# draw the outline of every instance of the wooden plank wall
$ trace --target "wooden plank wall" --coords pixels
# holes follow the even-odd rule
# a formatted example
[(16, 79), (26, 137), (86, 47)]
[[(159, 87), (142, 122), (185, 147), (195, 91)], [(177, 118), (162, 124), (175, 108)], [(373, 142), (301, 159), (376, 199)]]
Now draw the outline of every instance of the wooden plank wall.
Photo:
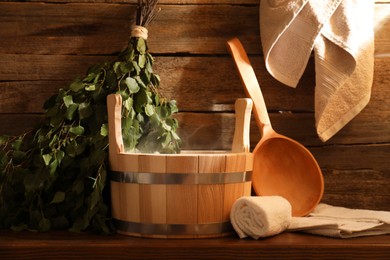
[[(376, 43), (374, 84), (371, 101), (364, 111), (328, 142), (322, 143), (315, 133), (313, 108), (314, 70), (313, 61), (310, 62), (300, 83), (295, 90), (276, 82), (265, 70), (259, 35), (259, 0), (160, 0), (161, 11), (149, 28), (149, 47), (156, 60), (155, 70), (162, 78), (161, 93), (178, 101), (180, 112), (178, 116), (185, 149), (229, 149), (232, 140), (234, 121), (233, 106), (235, 99), (245, 96), (233, 63), (225, 47), (225, 42), (232, 37), (239, 37), (247, 50), (257, 74), (275, 130), (306, 145), (317, 159), (325, 177), (325, 193), (323, 201), (331, 204), (359, 208), (390, 210), (390, 1), (377, 1), (375, 9), (375, 39)], [(13, 1), (0, 1), (0, 134), (18, 134), (37, 124), (43, 113), (42, 104), (50, 96), (69, 84), (73, 79), (84, 74), (89, 66), (99, 61), (110, 59), (126, 44), (135, 7), (136, 0), (47, 0)], [(251, 141), (253, 148), (260, 137), (256, 126), (253, 120), (251, 130)]]

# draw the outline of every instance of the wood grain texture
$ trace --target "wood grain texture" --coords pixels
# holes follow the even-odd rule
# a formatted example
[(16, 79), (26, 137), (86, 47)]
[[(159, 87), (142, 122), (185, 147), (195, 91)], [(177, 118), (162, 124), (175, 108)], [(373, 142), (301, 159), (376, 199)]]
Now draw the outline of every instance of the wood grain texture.
[[(198, 189), (197, 185), (179, 185), (174, 184), (170, 185), (167, 185), (167, 224), (194, 224), (198, 223), (198, 218), (197, 214), (198, 210)], [(180, 196), (177, 195), (180, 194)]]
[(224, 188), (225, 184), (219, 184), (215, 185), (198, 185), (198, 223), (219, 223), (229, 221), (229, 218), (224, 218), (225, 214), (224, 213), (224, 193), (225, 189)]
[[(375, 143), (378, 145), (384, 145), (389, 142), (390, 136), (390, 123), (384, 119), (373, 122), (371, 113), (366, 112), (360, 115), (351, 122), (334, 137), (324, 145), (317, 137), (314, 126), (314, 115), (306, 113), (271, 113), (270, 116), (273, 127), (280, 133), (296, 140), (308, 147), (317, 146), (366, 144)], [(183, 140), (182, 149), (194, 149), (229, 150), (233, 136), (234, 115), (231, 113), (218, 113), (214, 114), (204, 113), (180, 113), (176, 115), (180, 124), (179, 133)], [(9, 114), (0, 114), (0, 127), (2, 134), (21, 134), (31, 127), (38, 124), (42, 117), (41, 115)], [(259, 131), (252, 118), (251, 129), (251, 146), (253, 149), (260, 138)], [(384, 161), (382, 165), (388, 165), (388, 161)]]
[(166, 203), (167, 205), (166, 196), (166, 185), (150, 185), (144, 184), (146, 185), (140, 185), (140, 202), (141, 208), (140, 206), (141, 213), (140, 211), (141, 218), (141, 223), (167, 224), (166, 209)]
[(121, 215), (118, 216), (118, 219), (131, 222), (141, 222), (141, 207), (140, 202), (141, 204), (140, 193), (140, 186), (136, 184), (128, 183), (121, 183), (120, 188), (119, 194), (120, 204), (120, 209)]
[(244, 183), (229, 183), (231, 184), (226, 184), (225, 183), (223, 192), (224, 196), (223, 210), (222, 215), (223, 219), (229, 220), (230, 218), (230, 212), (233, 205), (237, 199), (243, 196), (250, 196), (250, 191), (249, 193), (245, 193), (244, 187)]
[(368, 259), (372, 260), (379, 259), (387, 260), (390, 253), (390, 236), (378, 236), (364, 237), (357, 239), (333, 239), (296, 233), (286, 233), (276, 236), (259, 240), (245, 239), (241, 240), (234, 236), (225, 238), (192, 240), (174, 239), (170, 240), (158, 239), (148, 239), (128, 237), (117, 235), (108, 237), (81, 233), (55, 232), (40, 234), (24, 232), (14, 233), (7, 231), (0, 231), (0, 250), (2, 259), (60, 259), (196, 259), (331, 259)]
[[(225, 111), (233, 111), (235, 99), (245, 97), (244, 91), (234, 67), (233, 61), (228, 57), (156, 57), (155, 70), (160, 76), (162, 81), (160, 89), (163, 95), (177, 100), (180, 111), (214, 111), (218, 112)], [(84, 75), (88, 67), (107, 58), (95, 56), (89, 57), (69, 56), (25, 55), (14, 55), (3, 54), (0, 63), (0, 113), (42, 113), (43, 102), (52, 95), (57, 93), (59, 88), (67, 88), (72, 80)], [(314, 63), (310, 63), (296, 89), (285, 86), (274, 79), (267, 73), (260, 57), (252, 57), (251, 61), (255, 70), (262, 89), (268, 110), (273, 111), (283, 111), (314, 112)], [(375, 73), (371, 99), (368, 107), (371, 113), (377, 114), (378, 118), (385, 119), (389, 116), (390, 106), (390, 91), (388, 87), (390, 80), (388, 76), (390, 72), (389, 58), (384, 57), (375, 59)]]
[[(130, 32), (131, 21), (134, 17), (135, 4), (71, 3), (60, 6), (54, 3), (39, 3), (0, 3), (0, 34), (5, 44), (0, 44), (0, 53), (73, 54), (83, 55), (100, 54), (111, 54), (120, 50), (125, 45)], [(261, 44), (259, 36), (259, 24), (258, 5), (238, 5), (205, 3), (182, 5), (167, 4), (162, 6), (161, 11), (154, 21), (148, 28), (150, 36), (148, 40), (150, 49), (153, 53), (166, 54), (226, 54), (225, 41), (236, 36), (245, 44), (248, 54), (261, 53)], [(386, 4), (376, 4), (376, 54), (379, 55), (390, 52), (389, 26), (390, 22), (387, 15), (390, 11), (390, 7)]]

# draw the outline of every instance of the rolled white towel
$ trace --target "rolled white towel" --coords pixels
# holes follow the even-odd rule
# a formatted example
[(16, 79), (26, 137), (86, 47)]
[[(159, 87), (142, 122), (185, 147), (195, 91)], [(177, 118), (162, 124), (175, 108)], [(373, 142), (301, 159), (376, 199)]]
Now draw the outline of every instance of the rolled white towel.
[(278, 234), (286, 230), (290, 223), (292, 216), (291, 209), (291, 205), (285, 198), (278, 196), (246, 196), (238, 199), (233, 205), (230, 214), (230, 219), (233, 227), (241, 239), (249, 236), (255, 239), (259, 239), (261, 237), (266, 237)]

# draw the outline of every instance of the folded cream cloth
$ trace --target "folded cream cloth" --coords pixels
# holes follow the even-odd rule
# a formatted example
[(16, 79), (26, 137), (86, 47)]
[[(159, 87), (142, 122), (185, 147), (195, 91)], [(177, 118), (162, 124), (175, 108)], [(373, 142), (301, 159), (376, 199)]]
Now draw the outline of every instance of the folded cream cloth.
[(261, 237), (266, 237), (278, 234), (286, 230), (290, 223), (292, 216), (290, 203), (282, 197), (278, 196), (246, 196), (240, 198), (234, 203), (230, 212), (230, 216), (231, 224), (241, 239), (249, 236), (255, 239), (259, 239)]
[(322, 141), (326, 141), (334, 135), (359, 113), (369, 102), (373, 77), (374, 53), (374, 1), (350, 0), (260, 0), (260, 24), (261, 38), (267, 71), (279, 81), (291, 87), (296, 87), (305, 69), (313, 49), (314, 55), (316, 76), (315, 99), (315, 116), (317, 133)]
[(349, 209), (349, 208), (333, 206), (321, 203), (317, 206), (313, 212), (308, 215), (308, 217), (293, 217), (287, 231), (300, 231), (313, 234), (341, 238), (349, 238), (363, 236), (377, 235), (390, 234), (390, 212), (386, 211), (380, 211), (357, 209)]

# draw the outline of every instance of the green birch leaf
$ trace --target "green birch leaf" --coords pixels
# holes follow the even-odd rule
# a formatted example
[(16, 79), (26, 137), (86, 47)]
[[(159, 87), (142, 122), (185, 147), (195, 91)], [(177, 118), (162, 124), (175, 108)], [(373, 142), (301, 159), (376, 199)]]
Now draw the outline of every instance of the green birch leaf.
[(52, 107), (48, 108), (48, 110), (46, 110), (46, 112), (44, 116), (47, 118), (53, 117), (54, 116), (58, 113), (59, 109), (59, 107), (57, 104)]
[(139, 85), (144, 88), (146, 89), (146, 85), (145, 84), (141, 78), (140, 76), (135, 76), (134, 78), (138, 84)]
[(100, 74), (97, 74), (93, 81), (94, 84), (98, 83), (98, 82), (100, 79), (100, 77), (102, 73), (98, 73)]
[(81, 144), (76, 144), (76, 155), (78, 155), (82, 154), (85, 150), (85, 143), (79, 143)]
[(96, 89), (92, 92), (92, 96), (96, 103), (97, 102), (98, 102), (102, 100), (106, 100), (107, 93), (100, 83), (96, 84), (95, 85)]
[(130, 118), (133, 119), (136, 117), (136, 110), (135, 112), (134, 108), (131, 108), (129, 115)]
[(139, 75), (141, 71), (141, 69), (136, 61), (132, 61), (133, 68), (135, 71), (137, 76), (138, 75)]
[(133, 99), (130, 97), (124, 101), (123, 104), (125, 108), (129, 111), (131, 111), (133, 104)]
[(137, 141), (139, 137), (138, 129), (131, 127), (128, 131), (123, 133), (123, 140), (126, 151), (133, 151), (135, 148), (137, 144)]
[(148, 85), (149, 85), (151, 81), (151, 73), (146, 70), (144, 70), (141, 76), (141, 77), (147, 86)]
[(84, 127), (80, 125), (81, 126), (71, 127), (69, 130), (69, 132), (77, 136), (83, 135), (84, 131)]
[(131, 50), (126, 58), (127, 58), (128, 61), (131, 61), (135, 59), (135, 51), (133, 46), (131, 46), (130, 50), (131, 48)]
[(115, 73), (111, 70), (109, 70), (106, 72), (105, 83), (109, 88), (113, 88), (117, 86), (118, 82), (117, 84), (117, 79)]
[(95, 75), (99, 74), (101, 70), (104, 66), (104, 63), (99, 63), (95, 64), (89, 67), (87, 72), (89, 76), (91, 74), (95, 74)]
[[(6, 152), (2, 150), (0, 150), (0, 173), (2, 168), (2, 167), (6, 165), (8, 161), (8, 157)], [(0, 177), (2, 173), (3, 174), (2, 172), (0, 175)]]
[(138, 64), (140, 68), (144, 68), (146, 63), (146, 58), (144, 54), (140, 54), (138, 58)]
[(161, 107), (160, 99), (159, 95), (155, 95), (154, 100), (154, 101), (156, 105), (156, 106)]
[(149, 117), (149, 121), (152, 125), (152, 126), (156, 127), (159, 126), (159, 125), (161, 121), (160, 117), (155, 113), (150, 116)]
[(0, 136), (0, 146), (3, 145), (8, 141), (9, 137), (5, 135), (1, 135), (3, 136)]
[(57, 114), (52, 117), (51, 117), (50, 121), (50, 125), (55, 128), (56, 127), (58, 127), (63, 120), (64, 116), (63, 118), (64, 115), (60, 113)]
[(121, 62), (117, 61), (119, 62), (115, 62), (113, 65), (113, 69), (114, 71), (117, 75), (121, 74), (120, 68)]
[(173, 128), (164, 121), (162, 122), (162, 126), (165, 130), (169, 131), (173, 130), (171, 129)]
[(87, 91), (92, 91), (96, 90), (96, 88), (95, 84), (90, 84), (86, 86), (85, 89)]
[(49, 166), (50, 162), (51, 162), (52, 156), (51, 154), (45, 154), (43, 155), (42, 156), (42, 157), (46, 166)]
[(150, 79), (151, 83), (155, 86), (159, 86), (160, 82), (160, 78), (159, 76), (155, 74), (151, 74), (151, 78)]
[(20, 148), (23, 142), (22, 138), (19, 138), (17, 139), (11, 143), (11, 147), (15, 150), (18, 151)]
[(119, 89), (121, 90), (117, 93), (120, 94), (122, 96), (122, 100), (127, 100), (129, 98), (129, 94), (127, 90), (127, 88), (125, 89)]
[(170, 134), (169, 133), (165, 136), (164, 140), (163, 144), (162, 142), (163, 147), (167, 147), (171, 141), (171, 139), (172, 139)]
[(77, 92), (82, 91), (80, 90), (84, 89), (84, 83), (79, 80), (74, 81), (72, 84), (71, 82), (70, 88), (72, 91)]
[(103, 124), (100, 129), (100, 135), (103, 136), (108, 136), (108, 126), (107, 124)]
[(165, 118), (169, 116), (169, 112), (167, 107), (165, 106), (159, 106), (161, 107), (156, 107), (156, 110), (158, 114), (161, 118)]
[(70, 142), (66, 147), (66, 151), (67, 155), (73, 158), (76, 156), (76, 151), (77, 143), (74, 141)]
[(140, 88), (137, 82), (134, 78), (128, 77), (125, 79), (125, 83), (131, 94), (132, 93), (136, 93), (138, 92)]
[(176, 100), (170, 100), (169, 103), (168, 102), (170, 108), (171, 114), (178, 112), (178, 108), (176, 102)]
[(152, 55), (148, 52), (146, 53), (147, 63), (148, 65), (149, 63), (149, 67), (146, 69), (150, 70), (148, 71), (151, 72), (152, 74), (153, 70), (152, 66), (154, 62), (154, 59)]
[(119, 64), (121, 65), (119, 66), (122, 73), (122, 74), (126, 74), (126, 73), (130, 72), (133, 66), (132, 67), (132, 63), (127, 62), (123, 62)]
[(50, 167), (50, 174), (53, 175), (56, 171), (58, 166), (58, 162), (57, 160), (53, 160), (50, 164), (49, 169)]
[(60, 165), (62, 161), (63, 157), (64, 159), (65, 153), (61, 150), (57, 150), (55, 154), (55, 157), (58, 162), (58, 165)]
[(83, 102), (84, 103), (80, 103), (78, 107), (79, 115), (80, 119), (82, 119), (87, 118), (93, 114), (93, 112), (92, 108), (91, 108), (89, 103)]
[(136, 46), (137, 50), (141, 53), (139, 54), (145, 54), (146, 50), (146, 43), (144, 39), (142, 38), (138, 38), (137, 43), (137, 48)]
[(140, 112), (139, 114), (138, 112), (137, 117), (138, 122), (143, 123), (144, 121), (144, 117)]
[(78, 107), (78, 105), (74, 103), (70, 104), (65, 113), (65, 118), (68, 120), (73, 120), (74, 118), (75, 112), (77, 111)]
[(122, 129), (124, 134), (131, 128), (133, 124), (133, 120), (129, 117), (124, 117), (126, 118), (122, 118)]
[(73, 99), (71, 95), (67, 95), (63, 97), (63, 101), (66, 107), (69, 108), (70, 105), (73, 104)]
[(148, 98), (146, 93), (144, 92), (146, 91), (141, 90), (137, 95), (135, 101), (135, 103), (134, 108), (137, 113), (143, 113), (144, 111), (143, 107), (150, 102), (148, 102)]
[(145, 111), (146, 115), (150, 117), (151, 116), (154, 114), (154, 106), (150, 104), (147, 104), (145, 107)]
[(23, 162), (26, 158), (26, 152), (20, 151), (14, 151), (12, 155), (12, 158), (15, 164), (19, 164)]
[(166, 118), (165, 120), (166, 124), (167, 124), (172, 127), (176, 127), (177, 125), (177, 121), (172, 118)]
[(65, 192), (59, 191), (57, 191), (54, 195), (54, 196), (51, 202), (49, 203), (51, 204), (60, 203), (64, 201), (65, 200), (65, 196), (66, 196)]
[(85, 78), (84, 77), (82, 81), (87, 83), (93, 81), (96, 76), (96, 74), (94, 73), (89, 73)]

